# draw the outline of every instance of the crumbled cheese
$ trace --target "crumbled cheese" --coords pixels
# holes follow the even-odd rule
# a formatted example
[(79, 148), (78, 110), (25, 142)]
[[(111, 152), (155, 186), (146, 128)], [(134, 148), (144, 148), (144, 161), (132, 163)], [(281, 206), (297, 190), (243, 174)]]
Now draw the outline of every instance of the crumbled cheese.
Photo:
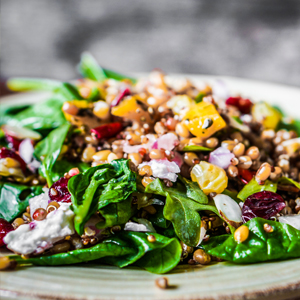
[(74, 229), (73, 222), (74, 214), (70, 207), (70, 203), (61, 203), (59, 208), (49, 213), (45, 219), (41, 221), (34, 221), (28, 224), (24, 224), (20, 226), (15, 230), (8, 233), (4, 238), (4, 242), (7, 246), (7, 248), (17, 253), (27, 255), (33, 253), (39, 253), (53, 246), (53, 244), (65, 238), (66, 236), (74, 234)]

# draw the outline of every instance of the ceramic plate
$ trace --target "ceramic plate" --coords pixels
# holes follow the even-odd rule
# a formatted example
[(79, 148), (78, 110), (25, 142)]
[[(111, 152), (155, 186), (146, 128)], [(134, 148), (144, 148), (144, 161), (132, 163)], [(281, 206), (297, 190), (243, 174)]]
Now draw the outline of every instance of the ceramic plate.
[[(300, 299), (300, 259), (248, 265), (236, 265), (225, 262), (206, 266), (179, 266), (167, 275), (172, 288), (167, 290), (161, 290), (155, 286), (154, 281), (160, 275), (155, 275), (134, 267), (119, 269), (114, 267), (85, 264), (63, 267), (33, 267), (7, 272), (0, 272), (0, 296), (1, 300), (12, 299), (60, 299), (77, 300), (81, 299), (96, 300), (170, 300), (247, 299)], [(203, 80), (210, 83), (221, 79), (228, 87), (232, 93), (241, 95), (256, 100), (265, 100), (282, 107), (285, 112), (296, 117), (300, 117), (300, 89), (291, 87), (240, 79), (225, 77), (199, 76), (192, 76), (186, 75), (194, 81)], [(1, 103), (20, 103), (41, 101), (48, 96), (44, 93), (31, 93), (11, 96), (3, 98)]]

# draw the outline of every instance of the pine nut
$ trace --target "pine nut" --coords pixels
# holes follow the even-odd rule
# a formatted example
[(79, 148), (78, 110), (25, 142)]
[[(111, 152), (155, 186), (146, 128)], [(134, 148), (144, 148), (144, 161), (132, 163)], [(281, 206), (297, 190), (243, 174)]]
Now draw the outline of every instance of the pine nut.
[[(113, 153), (109, 150), (100, 150), (102, 151), (95, 152), (93, 153), (92, 158), (93, 161), (106, 161), (110, 153)], [(89, 148), (93, 148), (95, 147), (91, 147)], [(94, 150), (90, 150), (91, 152)], [(86, 149), (88, 149), (87, 147)]]
[(142, 179), (142, 183), (144, 187), (145, 187), (153, 181), (153, 180), (155, 180), (150, 177), (145, 177)]
[(89, 146), (85, 148), (82, 154), (82, 161), (88, 163), (92, 161), (93, 160), (93, 156), (96, 152), (96, 148), (94, 147)]
[(62, 109), (63, 111), (64, 112), (71, 115), (77, 115), (79, 111), (78, 107), (73, 104), (68, 102), (64, 102)]
[(255, 146), (250, 147), (248, 150), (247, 148), (246, 155), (247, 155), (253, 160), (257, 159), (258, 158), (260, 154), (259, 149)]
[(166, 131), (166, 129), (163, 123), (159, 121), (160, 122), (156, 122), (156, 124), (154, 126), (154, 130), (156, 133), (161, 135), (165, 133)]
[(247, 239), (249, 235), (249, 228), (247, 226), (243, 225), (239, 227), (234, 233), (234, 238), (237, 243), (241, 243), (247, 240)]
[(239, 157), (243, 155), (245, 151), (245, 145), (242, 143), (238, 143), (233, 149), (233, 154), (237, 157)]
[(235, 141), (229, 140), (224, 140), (226, 141), (222, 141), (221, 146), (231, 151), (232, 151), (234, 147), (235, 147), (237, 143)]
[(252, 163), (252, 161), (250, 157), (248, 156), (242, 156), (240, 157), (239, 158), (239, 163), (238, 167), (244, 169), (249, 169), (251, 167)]
[(162, 289), (167, 289), (169, 287), (168, 283), (168, 279), (165, 277), (160, 277), (156, 279), (155, 282), (156, 286)]
[(230, 177), (234, 177), (238, 176), (238, 168), (236, 166), (232, 165), (230, 165), (227, 170), (228, 174)]
[(217, 147), (219, 142), (217, 138), (210, 138), (205, 141), (205, 145), (210, 148), (215, 148)]
[(105, 119), (109, 117), (110, 113), (110, 108), (107, 102), (105, 101), (98, 101), (94, 103), (93, 114), (99, 118), (101, 119)]
[(118, 159), (118, 156), (114, 153), (110, 153), (107, 158), (107, 162), (110, 163), (114, 160)]
[(191, 152), (187, 152), (185, 153), (184, 154), (184, 161), (187, 165), (192, 166), (196, 165), (195, 164), (195, 161), (198, 160), (199, 160), (197, 155), (195, 153)]
[(21, 225), (25, 224), (24, 220), (21, 218), (17, 218), (13, 221), (12, 225), (14, 228), (15, 229), (19, 227)]
[(149, 156), (152, 159), (161, 159), (165, 157), (164, 153), (160, 150), (156, 149), (154, 149), (150, 151)]
[(128, 155), (128, 159), (129, 159), (137, 166), (142, 162), (142, 158), (140, 154), (138, 153), (131, 153)]
[(175, 128), (175, 132), (181, 137), (186, 138), (190, 137), (190, 133), (188, 129), (183, 122), (179, 123), (178, 123)]
[(270, 164), (268, 163), (263, 163), (260, 167), (256, 173), (255, 177), (258, 182), (262, 182), (266, 180), (267, 180), (271, 173), (271, 171), (272, 169)]
[(144, 166), (143, 167), (139, 169), (139, 175), (143, 176), (147, 175), (145, 176), (151, 176), (152, 174), (152, 170), (150, 166), (146, 165)]

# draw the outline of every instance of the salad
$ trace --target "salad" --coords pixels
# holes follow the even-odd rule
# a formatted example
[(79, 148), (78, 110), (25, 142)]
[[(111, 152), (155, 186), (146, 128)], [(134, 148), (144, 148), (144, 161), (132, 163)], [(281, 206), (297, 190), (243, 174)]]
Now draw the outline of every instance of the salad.
[(71, 83), (45, 79), (13, 78), (8, 81), (8, 87), (14, 91), (40, 90), (49, 92), (48, 100), (30, 105), (2, 105), (0, 117), (1, 128), (0, 171), (0, 246), (15, 253), (0, 258), (0, 270), (6, 270), (24, 266), (66, 265), (89, 262), (123, 267), (135, 265), (154, 273), (167, 273), (179, 264), (209, 264), (213, 261), (230, 261), (236, 263), (251, 263), (300, 257), (300, 122), (286, 117), (280, 109), (262, 101), (255, 103), (238, 95), (231, 95), (223, 82), (216, 82), (212, 86), (182, 78), (167, 77), (157, 69), (144, 78), (133, 78), (102, 68), (90, 54), (83, 53), (78, 69), (83, 78)]

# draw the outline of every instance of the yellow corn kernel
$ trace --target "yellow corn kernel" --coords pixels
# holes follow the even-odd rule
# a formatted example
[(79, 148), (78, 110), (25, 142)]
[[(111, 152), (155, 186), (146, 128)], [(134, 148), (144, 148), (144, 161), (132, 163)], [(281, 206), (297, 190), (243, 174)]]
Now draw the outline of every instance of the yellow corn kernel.
[(113, 107), (111, 111), (112, 115), (121, 117), (130, 118), (130, 114), (140, 108), (135, 98), (136, 97), (131, 97), (127, 99), (125, 99), (118, 105), (114, 107)]
[(197, 182), (205, 194), (210, 194), (208, 193), (214, 192), (218, 194), (222, 193), (224, 191), (228, 184), (228, 178), (224, 169), (204, 161), (201, 161), (200, 163), (194, 166), (191, 172), (191, 177), (193, 181)]
[(281, 116), (279, 112), (274, 108), (265, 102), (261, 102), (254, 104), (252, 108), (252, 113), (254, 120), (262, 124), (265, 129), (276, 129), (277, 126), (281, 119)]
[(101, 119), (105, 119), (109, 117), (109, 105), (104, 101), (98, 101), (94, 103), (94, 107), (93, 111), (94, 115)]
[(186, 126), (192, 134), (200, 138), (204, 139), (208, 138), (216, 132), (222, 129), (226, 126), (225, 122), (218, 112), (213, 104), (205, 102), (200, 102), (192, 107), (190, 111), (185, 115), (184, 120)]

